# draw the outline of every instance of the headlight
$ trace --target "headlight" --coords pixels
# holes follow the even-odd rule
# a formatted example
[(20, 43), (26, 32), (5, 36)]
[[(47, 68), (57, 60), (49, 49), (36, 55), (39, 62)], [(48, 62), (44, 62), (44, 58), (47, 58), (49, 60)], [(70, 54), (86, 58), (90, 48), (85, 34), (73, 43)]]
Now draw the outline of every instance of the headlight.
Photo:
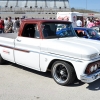
[(98, 69), (99, 65), (98, 66), (98, 62), (94, 62), (96, 63), (92, 63), (88, 65), (85, 71), (86, 74), (90, 74)]
[(94, 71), (97, 70), (98, 67), (96, 63), (94, 66)]
[(94, 67), (92, 65), (90, 68), (90, 72), (93, 72), (94, 71)]

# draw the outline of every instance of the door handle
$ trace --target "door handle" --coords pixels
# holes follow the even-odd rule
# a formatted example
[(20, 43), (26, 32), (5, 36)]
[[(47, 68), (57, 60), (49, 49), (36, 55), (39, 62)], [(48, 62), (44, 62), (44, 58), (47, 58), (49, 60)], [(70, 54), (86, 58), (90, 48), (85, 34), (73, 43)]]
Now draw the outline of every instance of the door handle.
[(18, 42), (21, 42), (21, 40), (17, 39)]

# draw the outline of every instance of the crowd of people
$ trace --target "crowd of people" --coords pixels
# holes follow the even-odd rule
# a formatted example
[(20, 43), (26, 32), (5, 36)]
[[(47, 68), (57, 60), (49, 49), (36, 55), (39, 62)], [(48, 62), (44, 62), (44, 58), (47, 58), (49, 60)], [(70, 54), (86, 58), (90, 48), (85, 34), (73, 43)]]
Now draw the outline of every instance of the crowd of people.
[(15, 17), (15, 19), (11, 20), (13, 19), (9, 16), (8, 18), (2, 19), (0, 16), (0, 33), (11, 33), (18, 32), (20, 25), (20, 21), (19, 17)]
[[(9, 15), (8, 19), (7, 17), (4, 19), (3, 20), (0, 16), (0, 33), (11, 33), (18, 32), (20, 26), (21, 20), (22, 19), (26, 18), (25, 17), (24, 15), (21, 19), (19, 17), (15, 17), (13, 20)], [(85, 21), (82, 21), (79, 17), (76, 22), (77, 27), (83, 27), (83, 26), (88, 28), (92, 28), (91, 27), (100, 25), (100, 20), (97, 18), (92, 17), (88, 17), (83, 20)]]
[(83, 20), (85, 21), (82, 21), (79, 17), (76, 22), (77, 27), (83, 27), (83, 26), (88, 28), (92, 28), (91, 27), (100, 25), (100, 20), (97, 18), (92, 17), (88, 17)]

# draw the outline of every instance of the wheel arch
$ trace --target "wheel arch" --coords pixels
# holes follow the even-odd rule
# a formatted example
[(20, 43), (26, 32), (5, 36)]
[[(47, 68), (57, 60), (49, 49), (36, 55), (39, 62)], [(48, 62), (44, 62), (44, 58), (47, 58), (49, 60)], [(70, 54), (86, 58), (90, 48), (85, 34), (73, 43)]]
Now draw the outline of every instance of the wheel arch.
[[(55, 61), (63, 61), (67, 63), (73, 67), (74, 68), (74, 72), (76, 70), (75, 69), (72, 63), (68, 61), (57, 59), (53, 59), (49, 64), (47, 70), (51, 71), (52, 66)], [(77, 72), (75, 72), (75, 73), (76, 73)]]
[(6, 61), (6, 59), (5, 61), (0, 53), (0, 65), (5, 63)]

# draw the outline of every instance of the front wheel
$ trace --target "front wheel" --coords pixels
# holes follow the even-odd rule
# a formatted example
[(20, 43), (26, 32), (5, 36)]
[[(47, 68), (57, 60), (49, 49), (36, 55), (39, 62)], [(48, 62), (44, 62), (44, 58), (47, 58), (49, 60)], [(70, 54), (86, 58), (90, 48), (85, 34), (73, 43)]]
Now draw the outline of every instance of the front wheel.
[(73, 67), (74, 66), (72, 66), (69, 64), (63, 61), (58, 61), (54, 62), (54, 64), (52, 66), (51, 72), (52, 76), (56, 83), (60, 84), (61, 85), (68, 85), (72, 83), (75, 79), (76, 75), (75, 76), (75, 71)]

